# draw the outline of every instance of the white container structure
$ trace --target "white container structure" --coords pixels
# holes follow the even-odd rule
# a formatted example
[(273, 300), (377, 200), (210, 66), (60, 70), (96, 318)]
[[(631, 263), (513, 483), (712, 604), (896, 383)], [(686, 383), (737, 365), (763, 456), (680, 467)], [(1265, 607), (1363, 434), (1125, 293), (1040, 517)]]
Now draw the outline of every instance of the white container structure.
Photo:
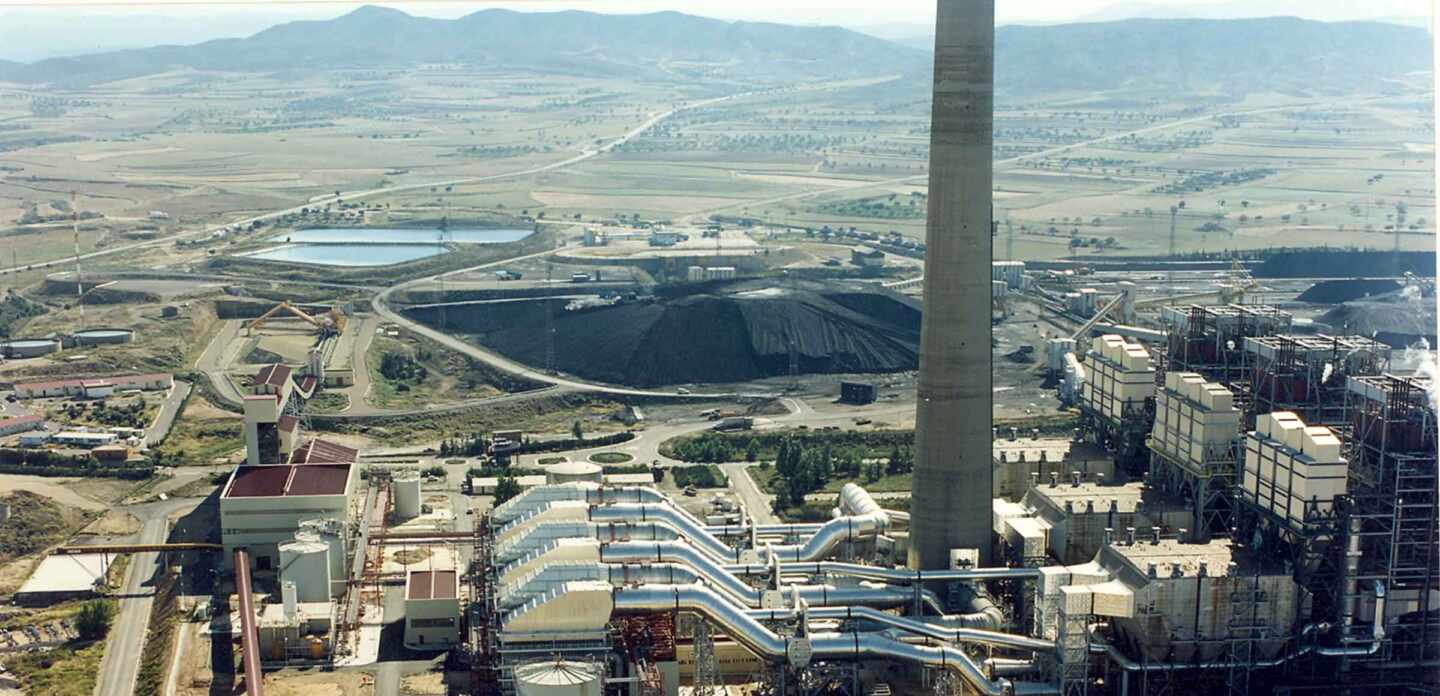
[(278, 546), (280, 564), (279, 568), (281, 583), (294, 583), (298, 602), (321, 603), (330, 601), (331, 583), (329, 555), (329, 547), (323, 542), (308, 535), (297, 534), (296, 540), (283, 543)]
[(330, 596), (338, 598), (345, 593), (348, 567), (347, 563), (346, 534), (345, 523), (341, 519), (316, 519), (304, 520), (299, 523), (299, 533), (312, 536), (327, 545), (331, 582)]
[(1115, 424), (1119, 423), (1128, 414), (1142, 408), (1145, 400), (1154, 391), (1155, 371), (1148, 352), (1143, 345), (1126, 341), (1122, 336), (1108, 334), (1094, 338), (1091, 351), (1087, 355), (1088, 373), (1080, 387), (1080, 404)]
[(546, 467), (547, 484), (559, 484), (576, 482), (603, 483), (603, 468), (599, 465), (584, 461), (565, 461)]
[(395, 517), (400, 520), (412, 519), (421, 515), (421, 481), (418, 473), (412, 471), (400, 472), (394, 477), (392, 489), (395, 495), (394, 510)]
[(514, 673), (517, 695), (522, 696), (600, 696), (603, 690), (602, 671), (593, 663), (557, 660), (525, 664), (515, 668)]
[(1156, 413), (1150, 441), (1151, 451), (1187, 471), (1200, 475), (1209, 475), (1226, 469), (1235, 462), (1233, 444), (1239, 434), (1242, 414), (1234, 405), (1234, 395), (1221, 384), (1208, 382), (1197, 373), (1173, 372), (1167, 374), (1164, 386), (1156, 391)]
[(405, 620), (403, 641), (407, 647), (418, 650), (447, 649), (459, 641), (460, 604), (458, 594), (458, 576), (455, 570), (410, 571), (406, 583)]
[(1294, 529), (1302, 529), (1307, 515), (1327, 515), (1333, 510), (1335, 497), (1347, 494), (1348, 463), (1341, 454), (1341, 442), (1328, 427), (1308, 426), (1292, 412), (1276, 412), (1258, 416), (1256, 430), (1248, 433), (1245, 439), (1244, 462), (1241, 489), (1243, 498), (1260, 509), (1276, 516)]

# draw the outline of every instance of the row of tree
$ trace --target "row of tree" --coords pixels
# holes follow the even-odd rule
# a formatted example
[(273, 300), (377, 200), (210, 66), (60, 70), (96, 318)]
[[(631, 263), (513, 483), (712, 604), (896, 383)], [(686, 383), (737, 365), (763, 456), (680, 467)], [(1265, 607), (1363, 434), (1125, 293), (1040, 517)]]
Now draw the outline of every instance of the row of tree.
[(837, 448), (829, 444), (815, 445), (796, 438), (788, 438), (781, 443), (775, 462), (776, 479), (770, 487), (775, 495), (774, 505), (777, 511), (804, 505), (806, 495), (820, 491), (833, 479), (854, 480), (862, 478), (872, 483), (887, 475), (901, 475), (910, 473), (915, 465), (911, 446), (894, 445), (888, 458), (881, 461), (866, 461), (855, 447)]

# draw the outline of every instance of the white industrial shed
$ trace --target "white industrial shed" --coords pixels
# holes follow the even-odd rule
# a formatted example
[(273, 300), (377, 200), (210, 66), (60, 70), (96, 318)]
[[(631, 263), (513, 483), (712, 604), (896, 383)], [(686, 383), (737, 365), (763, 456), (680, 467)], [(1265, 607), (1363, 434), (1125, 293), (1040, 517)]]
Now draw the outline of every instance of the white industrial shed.
[(88, 553), (84, 554), (58, 554), (45, 557), (13, 597), (17, 604), (34, 606), (53, 604), (62, 601), (96, 595), (96, 584), (115, 560), (115, 554)]

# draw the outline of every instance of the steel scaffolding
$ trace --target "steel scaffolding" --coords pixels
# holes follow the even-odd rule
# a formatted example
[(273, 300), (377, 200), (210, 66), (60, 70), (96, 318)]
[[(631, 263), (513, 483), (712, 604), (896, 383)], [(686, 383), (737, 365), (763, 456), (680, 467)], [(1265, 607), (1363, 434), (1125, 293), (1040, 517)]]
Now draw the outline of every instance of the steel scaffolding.
[(1290, 314), (1270, 305), (1194, 305), (1164, 308), (1160, 319), (1167, 327), (1167, 346), (1161, 371), (1197, 372), (1208, 380), (1231, 386), (1244, 382), (1247, 378), (1244, 361), (1244, 343), (1246, 338), (1270, 336), (1288, 329), (1292, 321)]
[(1389, 369), (1392, 350), (1389, 346), (1361, 336), (1297, 335), (1274, 335), (1244, 338), (1242, 357), (1246, 379), (1240, 390), (1246, 405), (1246, 427), (1254, 427), (1256, 416), (1279, 411), (1293, 412), (1309, 425), (1339, 426), (1346, 423), (1346, 381), (1349, 376), (1375, 376)]
[(1440, 657), (1440, 614), (1433, 609), (1440, 600), (1440, 527), (1437, 523), (1437, 477), (1436, 414), (1430, 401), (1431, 380), (1425, 378), (1385, 376), (1350, 378), (1347, 403), (1351, 426), (1349, 447), (1350, 489), (1355, 505), (1361, 555), (1358, 582), (1382, 585), (1387, 596), (1386, 639), (1380, 651), (1358, 662), (1380, 662), (1391, 668), (1410, 663), (1417, 667), (1410, 674), (1417, 682), (1434, 684), (1435, 672), (1424, 673), (1422, 664)]

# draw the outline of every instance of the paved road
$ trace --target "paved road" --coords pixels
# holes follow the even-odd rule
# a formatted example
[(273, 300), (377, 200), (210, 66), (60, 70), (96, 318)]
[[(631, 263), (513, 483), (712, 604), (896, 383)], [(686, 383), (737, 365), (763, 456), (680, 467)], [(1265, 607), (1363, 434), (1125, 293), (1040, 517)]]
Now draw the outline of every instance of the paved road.
[(730, 480), (730, 489), (736, 493), (746, 509), (757, 524), (773, 524), (781, 521), (772, 511), (771, 497), (760, 490), (748, 473), (749, 465), (739, 463), (721, 464), (721, 468)]
[[(147, 586), (156, 571), (159, 553), (140, 553), (132, 558), (122, 587), (119, 608), (100, 667), (96, 696), (130, 696), (133, 692), (153, 599), (153, 587)], [(164, 515), (145, 520), (137, 543), (163, 543), (167, 537), (168, 525)]]
[(146, 432), (145, 443), (147, 447), (154, 446), (163, 441), (172, 427), (182, 405), (193, 389), (192, 385), (188, 382), (176, 380), (173, 385), (171, 390), (162, 403), (154, 420)]
[(242, 320), (224, 320), (216, 335), (197, 360), (195, 367), (206, 375), (215, 394), (221, 399), (238, 406), (244, 402), (238, 389), (225, 374), (223, 367), (227, 362), (225, 354), (238, 338), (242, 323)]
[(366, 356), (379, 324), (379, 318), (373, 315), (363, 317), (356, 328), (351, 343), (350, 365), (353, 377), (353, 384), (346, 389), (348, 404), (344, 412), (349, 415), (358, 415), (374, 413), (376, 409), (366, 402), (371, 382)]

